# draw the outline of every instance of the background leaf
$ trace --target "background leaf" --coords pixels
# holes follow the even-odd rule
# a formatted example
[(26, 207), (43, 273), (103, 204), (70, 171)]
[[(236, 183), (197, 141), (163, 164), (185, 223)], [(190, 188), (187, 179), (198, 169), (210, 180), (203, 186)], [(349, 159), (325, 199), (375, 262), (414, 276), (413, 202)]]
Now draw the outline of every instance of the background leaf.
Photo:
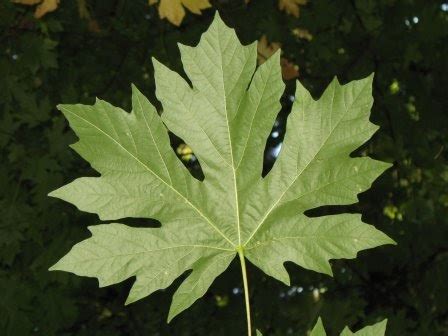
[[(354, 333), (349, 330), (348, 327), (344, 328), (344, 329), (340, 335), (343, 336), (355, 335), (364, 336), (383, 336), (385, 335), (387, 320), (378, 323), (374, 325), (365, 327), (362, 329)], [(319, 318), (317, 322), (310, 335), (311, 336), (327, 336), (321, 319)]]

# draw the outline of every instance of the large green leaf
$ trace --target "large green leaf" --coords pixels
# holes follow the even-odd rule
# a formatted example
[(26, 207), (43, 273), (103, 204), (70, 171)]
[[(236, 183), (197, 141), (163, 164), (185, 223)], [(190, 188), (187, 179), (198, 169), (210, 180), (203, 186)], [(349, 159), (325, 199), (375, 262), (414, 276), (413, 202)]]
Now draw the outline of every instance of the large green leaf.
[[(264, 179), (261, 174), (264, 148), (280, 106), (279, 101), (284, 89), (281, 76), (279, 51), (256, 70), (256, 45), (241, 46), (232, 28), (228, 28), (217, 15), (197, 47), (180, 46), (183, 65), (191, 84), (176, 73), (154, 60), (157, 95), (163, 106), (162, 118), (145, 97), (133, 86), (132, 112), (128, 113), (101, 100), (92, 105), (59, 105), (80, 140), (72, 147), (102, 175), (80, 178), (50, 194), (72, 203), (81, 210), (98, 214), (102, 220), (117, 220), (127, 217), (154, 218), (161, 222), (162, 228), (134, 228), (114, 223), (90, 227), (92, 237), (79, 243), (51, 269), (67, 271), (80, 275), (98, 278), (100, 286), (107, 286), (135, 276), (136, 280), (126, 302), (131, 303), (169, 285), (185, 271), (192, 271), (174, 295), (169, 317), (173, 318), (204, 294), (216, 277), (226, 269), (238, 251), (266, 273), (288, 284), (289, 277), (283, 265), (287, 260), (316, 271), (331, 274), (329, 258), (354, 258), (358, 251), (394, 242), (384, 234), (361, 221), (361, 215), (343, 214), (312, 218), (305, 216), (303, 211), (325, 205), (343, 205), (357, 202), (357, 194), (368, 189), (373, 181), (390, 165), (367, 157), (353, 158), (349, 155), (370, 138), (377, 128), (369, 120), (369, 111), (372, 104), (371, 77), (342, 86), (334, 80), (319, 100), (314, 100), (301, 84), (297, 83), (296, 100), (288, 120), (287, 129), (281, 152), (271, 172)], [(167, 127), (192, 147), (201, 164), (205, 177), (203, 181), (196, 180), (178, 159), (170, 146)]]

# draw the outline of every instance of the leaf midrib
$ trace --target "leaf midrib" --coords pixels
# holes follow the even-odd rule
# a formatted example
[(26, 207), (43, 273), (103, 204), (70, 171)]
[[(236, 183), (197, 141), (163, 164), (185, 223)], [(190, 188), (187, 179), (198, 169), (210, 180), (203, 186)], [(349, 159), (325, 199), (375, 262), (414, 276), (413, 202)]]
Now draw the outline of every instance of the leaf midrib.
[[(226, 96), (225, 84), (223, 64), (223, 53), (220, 53), (221, 56), (219, 66), (220, 66), (223, 92), (224, 108), (225, 115), (227, 128), (227, 132), (229, 144), (231, 160), (231, 168), (233, 176), (233, 180), (235, 203), (235, 210), (237, 225), (238, 242), (238, 246), (242, 245), (241, 244), (241, 233), (240, 222), (239, 203), (237, 185), (235, 164), (234, 161), (233, 149), (230, 131), (230, 127), (228, 115), (227, 101)], [(218, 38), (218, 45), (221, 50), (221, 40), (222, 39)], [(241, 75), (237, 78), (240, 79)], [(232, 57), (235, 55), (235, 51)]]

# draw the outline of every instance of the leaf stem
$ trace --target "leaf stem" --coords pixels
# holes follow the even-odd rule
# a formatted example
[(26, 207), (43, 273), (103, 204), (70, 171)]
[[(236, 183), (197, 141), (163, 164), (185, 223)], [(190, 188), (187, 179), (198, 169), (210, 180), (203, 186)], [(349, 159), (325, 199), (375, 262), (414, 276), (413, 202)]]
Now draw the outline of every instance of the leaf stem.
[(252, 336), (251, 321), (251, 316), (250, 305), (249, 294), (248, 281), (246, 267), (244, 252), (243, 247), (238, 245), (237, 250), (240, 260), (243, 282), (244, 290), (245, 302), (246, 312), (247, 324), (248, 336)]

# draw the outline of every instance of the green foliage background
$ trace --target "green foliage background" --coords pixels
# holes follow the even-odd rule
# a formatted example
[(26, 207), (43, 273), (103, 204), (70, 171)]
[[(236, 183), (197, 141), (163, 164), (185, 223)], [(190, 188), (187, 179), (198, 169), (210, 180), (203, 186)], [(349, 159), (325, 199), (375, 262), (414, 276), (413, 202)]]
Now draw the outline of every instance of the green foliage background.
[[(95, 216), (80, 212), (70, 205), (47, 197), (47, 193), (79, 176), (95, 174), (91, 168), (67, 146), (76, 140), (63, 117), (54, 107), (59, 103), (93, 103), (95, 95), (129, 110), (130, 104), (130, 82), (134, 83), (155, 103), (151, 55), (182, 74), (176, 42), (193, 45), (208, 26), (216, 8), (245, 43), (267, 36), (268, 40), (282, 43), (285, 57), (300, 66), (300, 80), (317, 96), (336, 74), (343, 83), (375, 72), (373, 121), (382, 128), (360, 152), (395, 164), (361, 198), (360, 205), (347, 207), (347, 211), (362, 211), (365, 221), (374, 224), (398, 242), (398, 246), (388, 246), (362, 252), (357, 260), (333, 262), (334, 278), (290, 266), (292, 287), (288, 288), (249, 266), (255, 325), (269, 335), (303, 335), (320, 314), (331, 336), (348, 324), (353, 330), (388, 317), (388, 335), (448, 335), (448, 118), (447, 109), (448, 3), (443, 1), (407, 0), (370, 0), (312, 1), (301, 9), (299, 19), (280, 12), (275, 0), (253, 0), (247, 5), (241, 0), (217, 0), (212, 2), (214, 8), (199, 16), (188, 14), (179, 28), (159, 18), (155, 7), (149, 7), (146, 1), (88, 1), (89, 11), (100, 29), (92, 29), (92, 22), (79, 16), (77, 1), (62, 1), (58, 9), (39, 20), (33, 18), (33, 8), (4, 1), (0, 4), (0, 212), (0, 330), (3, 335), (240, 335), (244, 330), (245, 319), (239, 266), (236, 262), (213, 286), (203, 299), (167, 326), (165, 320), (174, 286), (127, 307), (123, 305), (132, 280), (109, 288), (98, 289), (96, 280), (46, 270), (76, 243), (88, 236), (87, 225), (99, 223)], [(275, 158), (272, 153), (281, 141), (295, 81), (288, 81), (282, 110), (267, 146), (265, 165), (267, 171)], [(311, 42), (297, 37), (290, 31), (298, 27), (307, 29), (313, 36)], [(200, 176), (198, 163), (189, 159), (186, 164)], [(129, 225), (146, 226), (154, 223), (128, 220)], [(334, 213), (335, 209), (327, 207), (310, 212)], [(173, 148), (183, 142), (173, 136)]]

